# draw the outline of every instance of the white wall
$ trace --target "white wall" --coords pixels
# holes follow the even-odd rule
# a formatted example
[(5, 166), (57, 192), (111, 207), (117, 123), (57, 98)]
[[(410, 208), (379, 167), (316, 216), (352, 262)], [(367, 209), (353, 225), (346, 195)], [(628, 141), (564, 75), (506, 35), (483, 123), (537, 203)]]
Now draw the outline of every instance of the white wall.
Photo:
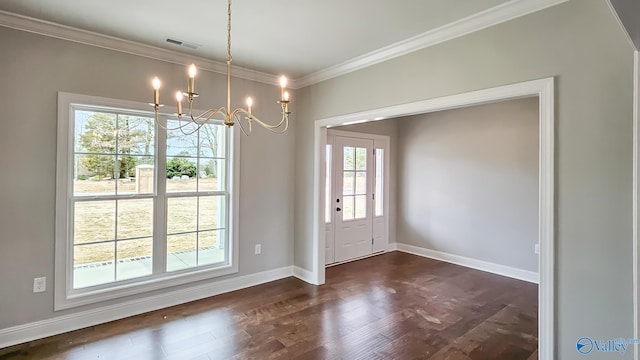
[(538, 272), (538, 258), (534, 251), (538, 236), (538, 98), (528, 98), (408, 117), (396, 120), (398, 124), (398, 242), (429, 249), (535, 272)]
[[(299, 102), (296, 133), (296, 176), (295, 265), (308, 269), (312, 267), (313, 206), (313, 124), (316, 120), (525, 81), (550, 77), (556, 78), (555, 99), (555, 282), (555, 328), (558, 359), (576, 359), (576, 340), (583, 336), (595, 338), (633, 337), (632, 284), (632, 150), (633, 50), (607, 3), (601, 0), (573, 0), (550, 8), (299, 90), (296, 98)], [(631, 351), (619, 359), (631, 359)]]
[[(8, 29), (0, 28), (0, 118), (0, 166), (4, 174), (0, 178), (0, 329), (28, 323), (141, 297), (147, 294), (59, 312), (53, 312), (54, 234), (57, 98), (58, 91), (145, 102), (151, 102), (150, 80), (155, 73), (163, 78), (163, 102), (168, 103), (174, 90), (185, 86), (185, 67), (127, 54)], [(241, 138), (239, 246), (239, 276), (292, 265), (294, 151), (295, 113), (293, 127), (288, 134), (277, 136), (257, 128), (250, 138)], [(279, 109), (274, 102), (279, 96), (278, 87), (233, 78), (232, 92), (236, 107), (248, 92), (258, 99), (254, 110), (264, 119), (279, 120)], [(226, 101), (226, 76), (202, 71), (197, 83), (201, 96), (198, 100), (198, 107), (213, 107)], [(41, 294), (32, 294), (33, 277), (47, 276), (48, 291)], [(255, 242), (262, 242), (262, 254), (257, 256), (252, 253)], [(165, 290), (186, 289), (188, 285)], [(217, 282), (213, 280), (196, 284)], [(185, 65), (190, 59), (185, 56)]]

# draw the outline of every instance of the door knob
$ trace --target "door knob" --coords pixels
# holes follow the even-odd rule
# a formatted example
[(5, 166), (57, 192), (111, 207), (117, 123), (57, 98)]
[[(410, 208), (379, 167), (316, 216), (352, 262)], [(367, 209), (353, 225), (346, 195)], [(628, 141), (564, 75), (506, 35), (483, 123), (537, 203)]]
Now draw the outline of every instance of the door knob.
[(339, 208), (336, 208), (336, 211), (339, 211), (337, 212), (341, 211), (341, 208), (337, 207)]

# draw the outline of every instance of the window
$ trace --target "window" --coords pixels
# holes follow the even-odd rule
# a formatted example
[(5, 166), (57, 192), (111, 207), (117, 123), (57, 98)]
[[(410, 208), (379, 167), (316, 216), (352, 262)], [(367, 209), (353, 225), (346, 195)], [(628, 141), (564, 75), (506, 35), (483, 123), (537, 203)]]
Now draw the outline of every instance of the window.
[(366, 166), (367, 160), (367, 149), (364, 148), (344, 146), (343, 155), (344, 156), (343, 163), (343, 221), (358, 219), (362, 219), (367, 217), (367, 182), (366, 178), (367, 172)]
[(332, 144), (326, 144), (325, 149), (325, 223), (329, 225), (332, 221), (333, 206), (332, 199), (332, 170)]
[(234, 199), (232, 195), (233, 181), (233, 130), (215, 120), (198, 128), (192, 124), (180, 121), (173, 115), (161, 115), (157, 127), (152, 112), (143, 104), (60, 93), (59, 102), (56, 257), (56, 309), (62, 309), (230, 273), (237, 271), (233, 237), (232, 218)]
[(384, 215), (383, 211), (384, 187), (384, 148), (375, 148), (375, 187), (374, 198), (375, 202), (374, 207), (374, 216), (378, 217)]

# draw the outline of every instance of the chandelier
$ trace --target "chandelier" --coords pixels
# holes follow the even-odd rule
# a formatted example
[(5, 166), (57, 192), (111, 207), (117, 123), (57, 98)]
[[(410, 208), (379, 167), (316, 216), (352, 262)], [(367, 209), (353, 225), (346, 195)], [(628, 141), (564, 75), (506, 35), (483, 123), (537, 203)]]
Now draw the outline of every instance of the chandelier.
[[(188, 135), (196, 132), (198, 129), (218, 115), (222, 116), (224, 124), (230, 127), (237, 123), (239, 124), (242, 131), (245, 135), (249, 135), (252, 130), (252, 123), (256, 123), (268, 130), (275, 133), (283, 133), (288, 129), (289, 123), (289, 102), (289, 94), (286, 88), (287, 84), (287, 79), (284, 75), (280, 78), (281, 98), (276, 102), (280, 105), (282, 118), (277, 124), (270, 124), (261, 120), (252, 113), (253, 98), (249, 97), (246, 98), (246, 104), (247, 108), (241, 108), (231, 109), (231, 64), (232, 60), (231, 51), (231, 0), (228, 1), (227, 46), (227, 56), (226, 60), (227, 68), (227, 98), (226, 107), (222, 106), (217, 108), (212, 108), (196, 115), (193, 114), (193, 101), (200, 95), (195, 92), (195, 78), (197, 71), (195, 64), (191, 64), (188, 69), (188, 85), (186, 93), (180, 90), (176, 92), (175, 97), (177, 104), (177, 113), (179, 121), (183, 119), (182, 106), (183, 97), (187, 97), (188, 107), (187, 121), (181, 121), (179, 127), (171, 130), (181, 129), (183, 133)], [(159, 108), (163, 106), (159, 100), (159, 92), (161, 83), (158, 77), (153, 77), (152, 84), (154, 95), (154, 102), (151, 104), (154, 108), (156, 124), (166, 129), (158, 120)], [(185, 133), (184, 128), (191, 124), (195, 124), (195, 130)], [(248, 125), (248, 130), (244, 127), (241, 120), (245, 120)]]

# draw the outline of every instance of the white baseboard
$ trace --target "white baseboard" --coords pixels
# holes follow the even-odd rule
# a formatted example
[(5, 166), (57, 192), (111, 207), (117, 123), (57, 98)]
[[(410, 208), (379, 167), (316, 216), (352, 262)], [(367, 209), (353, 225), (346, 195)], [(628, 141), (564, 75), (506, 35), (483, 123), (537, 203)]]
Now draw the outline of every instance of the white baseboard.
[(315, 284), (314, 278), (314, 274), (310, 271), (297, 266), (293, 266), (293, 276), (297, 278), (310, 284)]
[(539, 284), (539, 273), (507, 266), (461, 256), (424, 248), (414, 246), (400, 243), (393, 243), (388, 246), (387, 251), (399, 251), (454, 264), (467, 267), (508, 277), (533, 283)]
[(6, 347), (95, 325), (177, 305), (273, 281), (292, 276), (294, 272), (292, 265), (280, 268), (195, 286), (188, 288), (133, 300), (122, 303), (79, 312), (49, 319), (2, 329), (0, 329), (0, 348)]

